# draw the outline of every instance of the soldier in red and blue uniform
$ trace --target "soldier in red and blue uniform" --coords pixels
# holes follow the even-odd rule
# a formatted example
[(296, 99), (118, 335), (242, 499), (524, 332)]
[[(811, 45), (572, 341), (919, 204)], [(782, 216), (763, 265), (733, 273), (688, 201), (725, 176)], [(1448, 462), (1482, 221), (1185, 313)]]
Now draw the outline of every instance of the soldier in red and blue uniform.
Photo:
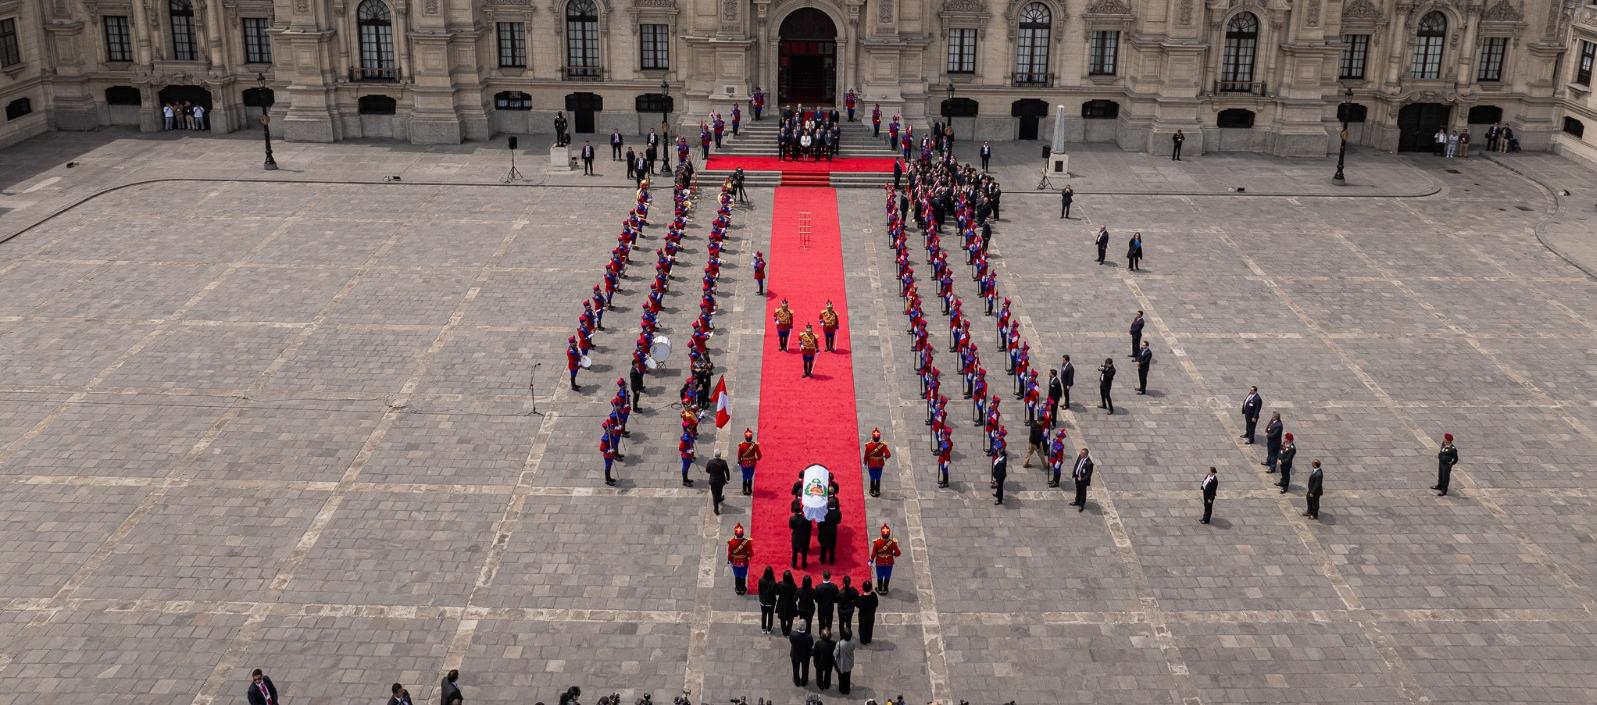
[(761, 294), (765, 294), (766, 262), (763, 253), (757, 251), (754, 258), (753, 267), (753, 276), (757, 289), (757, 293)]
[(681, 473), (683, 486), (691, 487), (693, 483), (689, 476), (689, 471), (694, 461), (696, 441), (693, 435), (685, 430), (679, 441), (679, 452), (681, 460)]
[(943, 488), (949, 487), (949, 469), (953, 448), (950, 433), (945, 431), (938, 434), (938, 446), (936, 451), (939, 471), (939, 478), (938, 487)]
[(1066, 447), (1065, 443), (1067, 434), (1065, 428), (1059, 428), (1054, 434), (1048, 450), (1048, 459), (1052, 474), (1048, 487), (1058, 487), (1060, 482), (1062, 470), (1065, 459)]
[(974, 425), (981, 426), (986, 414), (987, 394), (987, 385), (985, 368), (979, 366), (972, 387)]
[(575, 391), (580, 389), (575, 380), (580, 366), (582, 353), (579, 351), (576, 336), (568, 337), (568, 347), (566, 351), (567, 363), (568, 371), (570, 379), (570, 388)]
[(603, 459), (606, 485), (613, 486), (618, 484), (612, 475), (613, 464), (619, 457), (614, 445), (612, 429), (608, 418), (603, 424), (599, 447)]

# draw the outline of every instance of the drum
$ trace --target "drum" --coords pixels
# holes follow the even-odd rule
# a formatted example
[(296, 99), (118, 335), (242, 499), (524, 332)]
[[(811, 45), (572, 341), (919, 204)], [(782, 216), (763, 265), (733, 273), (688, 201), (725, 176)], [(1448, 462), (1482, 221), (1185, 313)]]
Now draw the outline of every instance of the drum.
[(579, 361), (579, 367), (582, 369), (589, 369), (592, 363), (590, 357), (584, 354)]
[(644, 366), (649, 370), (653, 370), (657, 368), (659, 363), (651, 356), (646, 356), (644, 360)]
[(656, 335), (652, 341), (649, 357), (653, 358), (658, 363), (663, 363), (669, 360), (672, 350), (672, 344), (669, 338), (663, 335)]

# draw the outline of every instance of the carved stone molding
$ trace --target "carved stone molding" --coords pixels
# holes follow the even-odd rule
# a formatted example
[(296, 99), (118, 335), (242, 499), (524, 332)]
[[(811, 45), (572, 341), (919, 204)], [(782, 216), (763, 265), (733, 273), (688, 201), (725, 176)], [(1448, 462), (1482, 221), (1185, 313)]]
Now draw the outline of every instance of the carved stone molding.
[(1101, 15), (1132, 15), (1132, 9), (1130, 5), (1122, 0), (1098, 0), (1089, 5), (1086, 11), (1087, 14)]
[(1523, 20), (1523, 14), (1507, 0), (1500, 0), (1486, 9), (1481, 16), (1482, 21), (1501, 22), (1519, 22)]
[(986, 3), (981, 0), (947, 0), (943, 3), (942, 12), (946, 13), (978, 14), (984, 12), (986, 8)]
[(1306, 12), (1305, 25), (1308, 27), (1317, 27), (1320, 25), (1321, 13), (1321, 0), (1310, 0), (1307, 6)]
[(1182, 26), (1189, 26), (1193, 24), (1194, 6), (1194, 0), (1182, 0), (1178, 12), (1178, 23)]
[(1381, 10), (1369, 0), (1352, 0), (1343, 6), (1341, 17), (1344, 21), (1351, 19), (1366, 19), (1373, 20), (1382, 18)]

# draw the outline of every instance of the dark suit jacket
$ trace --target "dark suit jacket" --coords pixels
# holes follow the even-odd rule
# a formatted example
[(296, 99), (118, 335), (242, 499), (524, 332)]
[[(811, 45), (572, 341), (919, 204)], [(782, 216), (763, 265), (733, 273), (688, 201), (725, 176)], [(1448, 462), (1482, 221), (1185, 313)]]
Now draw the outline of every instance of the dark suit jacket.
[(1134, 335), (1139, 334), (1143, 331), (1145, 323), (1145, 319), (1141, 317), (1136, 317), (1130, 324), (1129, 332)]
[(440, 705), (455, 705), (458, 703), (463, 703), (463, 695), (457, 684), (444, 679), (441, 683), (440, 690)]
[(1145, 348), (1140, 350), (1139, 349), (1137, 361), (1140, 369), (1146, 370), (1150, 367), (1153, 360), (1153, 356), (1150, 348)]
[(1072, 362), (1064, 366), (1061, 370), (1061, 379), (1063, 384), (1068, 387), (1074, 385), (1074, 374), (1075, 370)]
[[(1090, 485), (1091, 479), (1093, 472), (1094, 464), (1090, 456), (1083, 461), (1078, 459), (1077, 463), (1082, 465), (1082, 476), (1081, 480), (1083, 484)], [(1076, 470), (1073, 464), (1072, 476), (1074, 479)]]
[(714, 458), (706, 464), (706, 470), (709, 477), (709, 484), (714, 487), (721, 487), (728, 484), (729, 472), (729, 468), (728, 464), (724, 459), (718, 458)]
[(824, 582), (815, 588), (815, 599), (818, 612), (829, 616), (832, 612), (840, 594), (839, 588), (834, 583)]
[(835, 651), (836, 641), (824, 637), (815, 641), (813, 648), (813, 660), (816, 670), (827, 670), (833, 668), (835, 664)]
[(1281, 445), (1284, 426), (1280, 421), (1272, 421), (1266, 426), (1267, 446), (1273, 448), (1277, 448)]
[[(267, 705), (266, 700), (259, 691), (254, 682), (247, 684), (247, 700), (250, 705)], [(271, 697), (271, 702), (275, 705), (279, 702), (277, 691), (269, 676), (263, 676), (263, 683), (266, 687)]]
[(789, 519), (789, 524), (792, 535), (792, 545), (795, 550), (807, 550), (811, 536), (811, 523), (801, 514), (795, 514)]
[(1317, 468), (1310, 473), (1307, 485), (1307, 496), (1316, 497), (1323, 495), (1323, 469)]
[(1003, 482), (1007, 476), (1007, 459), (1006, 455), (1001, 455), (993, 460), (992, 471), (992, 478), (999, 482)]
[(1206, 476), (1202, 486), (1203, 497), (1207, 500), (1213, 500), (1217, 493), (1218, 481), (1217, 477), (1210, 477)]
[(1095, 241), (1098, 247), (1103, 248), (1107, 247), (1109, 241), (1109, 237), (1107, 231), (1101, 231)]
[(1112, 387), (1113, 380), (1117, 369), (1111, 366), (1106, 368), (1100, 368), (1100, 387), (1103, 389), (1108, 389)]
[(1244, 403), (1242, 407), (1242, 412), (1244, 416), (1254, 418), (1258, 417), (1262, 409), (1262, 395), (1254, 394), (1249, 397), (1245, 397)]
[(1057, 400), (1063, 397), (1064, 391), (1064, 387), (1057, 377), (1050, 379), (1048, 386), (1048, 398), (1051, 400)]
[(810, 658), (814, 647), (814, 638), (806, 631), (796, 630), (789, 636), (790, 644), (790, 658), (794, 660), (806, 660)]
[(856, 588), (849, 586), (841, 589), (837, 600), (837, 608), (839, 615), (846, 619), (854, 613), (857, 600), (859, 599), (860, 594)]

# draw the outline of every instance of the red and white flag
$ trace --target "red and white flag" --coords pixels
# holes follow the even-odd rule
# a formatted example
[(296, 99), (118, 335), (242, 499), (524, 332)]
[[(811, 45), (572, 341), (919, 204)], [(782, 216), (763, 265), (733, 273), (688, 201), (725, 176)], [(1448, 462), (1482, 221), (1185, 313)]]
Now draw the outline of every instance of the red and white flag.
[(730, 420), (730, 399), (723, 376), (719, 378), (713, 394), (716, 410), (716, 425), (718, 429), (724, 427)]

